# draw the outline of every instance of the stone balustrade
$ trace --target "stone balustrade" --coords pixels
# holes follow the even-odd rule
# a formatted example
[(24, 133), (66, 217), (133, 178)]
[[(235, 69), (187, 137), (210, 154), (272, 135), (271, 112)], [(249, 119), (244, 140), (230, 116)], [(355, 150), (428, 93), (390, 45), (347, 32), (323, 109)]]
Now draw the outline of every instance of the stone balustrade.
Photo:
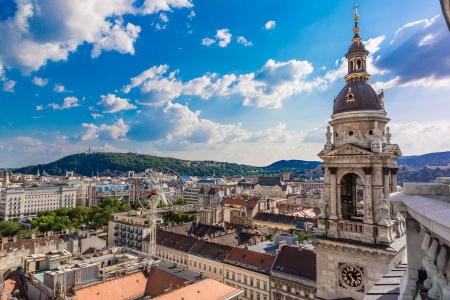
[(450, 299), (450, 265), (449, 261), (450, 251), (450, 185), (444, 179), (444, 183), (405, 183), (404, 191), (391, 194), (390, 200), (396, 207), (397, 211), (401, 213), (406, 219), (407, 251), (407, 269), (400, 284), (400, 299), (404, 300), (415, 299)]

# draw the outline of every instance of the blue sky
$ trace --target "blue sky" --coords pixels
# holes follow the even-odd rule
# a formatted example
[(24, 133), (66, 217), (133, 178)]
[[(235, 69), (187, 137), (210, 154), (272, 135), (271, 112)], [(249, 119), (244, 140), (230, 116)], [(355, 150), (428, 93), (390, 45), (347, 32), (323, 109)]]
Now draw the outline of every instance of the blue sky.
[[(188, 159), (208, 159), (258, 165), (266, 165), (281, 159), (315, 160), (325, 141), (325, 129), (331, 115), (333, 98), (344, 85), (346, 62), (344, 57), (353, 35), (353, 1), (185, 0), (60, 0), (0, 0), (0, 166), (15, 167), (52, 161), (69, 154), (87, 151), (90, 146), (93, 151), (135, 152)], [(450, 88), (450, 37), (438, 1), (360, 1), (360, 34), (370, 52), (369, 69), (374, 87), (385, 90), (385, 106), (391, 121), (392, 142), (399, 144), (405, 156), (449, 150), (450, 122), (448, 116)]]

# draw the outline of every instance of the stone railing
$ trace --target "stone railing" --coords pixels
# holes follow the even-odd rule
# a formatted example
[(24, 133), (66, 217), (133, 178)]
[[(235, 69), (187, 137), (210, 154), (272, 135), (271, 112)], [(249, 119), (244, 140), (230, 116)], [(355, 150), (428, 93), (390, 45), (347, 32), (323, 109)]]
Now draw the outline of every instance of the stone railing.
[(407, 252), (407, 270), (400, 284), (400, 299), (450, 299), (450, 283), (448, 274), (450, 274), (449, 252), (450, 240), (450, 185), (441, 183), (405, 183), (404, 192), (391, 194), (390, 200), (406, 218)]

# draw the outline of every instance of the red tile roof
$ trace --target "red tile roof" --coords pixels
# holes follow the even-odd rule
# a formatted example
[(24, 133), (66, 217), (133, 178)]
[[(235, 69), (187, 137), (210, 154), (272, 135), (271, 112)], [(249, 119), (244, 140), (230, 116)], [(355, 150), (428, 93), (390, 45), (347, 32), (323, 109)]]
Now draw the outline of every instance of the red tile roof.
[(224, 261), (224, 263), (235, 265), (243, 268), (250, 269), (256, 271), (265, 273), (269, 273), (273, 263), (276, 257), (267, 254), (251, 251), (247, 249), (238, 248), (234, 248)]
[(154, 298), (160, 300), (178, 300), (182, 299), (187, 300), (222, 300), (235, 295), (244, 293), (239, 289), (226, 285), (217, 281), (213, 279), (206, 279), (204, 280), (179, 289), (167, 294)]
[(143, 295), (147, 281), (143, 273), (139, 271), (125, 276), (109, 280), (105, 282), (100, 282), (75, 290), (75, 296), (71, 297), (72, 300), (118, 300), (133, 299)]
[(175, 289), (178, 287), (183, 287), (187, 281), (187, 280), (183, 278), (170, 273), (160, 269), (151, 267), (150, 275), (147, 279), (147, 282), (145, 288), (145, 296), (157, 297), (164, 294), (167, 290), (171, 289)]

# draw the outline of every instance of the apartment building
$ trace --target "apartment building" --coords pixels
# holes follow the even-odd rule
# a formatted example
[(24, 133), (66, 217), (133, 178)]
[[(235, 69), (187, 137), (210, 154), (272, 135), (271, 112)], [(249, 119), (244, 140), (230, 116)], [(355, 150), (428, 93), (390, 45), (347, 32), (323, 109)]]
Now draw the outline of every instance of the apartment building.
[(202, 187), (185, 187), (183, 194), (183, 197), (185, 201), (187, 201), (188, 204), (198, 204), (199, 200), (199, 192), (201, 188)]
[(198, 272), (206, 276), (214, 279), (220, 282), (223, 282), (223, 262), (226, 257), (230, 254), (234, 247), (229, 246), (205, 241), (206, 240), (198, 240), (196, 244), (192, 247), (188, 253), (188, 258), (189, 262), (188, 269)]
[(149, 235), (151, 230), (151, 219), (142, 214), (142, 212), (133, 211), (133, 212), (118, 213), (114, 214), (114, 219), (108, 222), (108, 247), (117, 246), (132, 248), (141, 251), (143, 250), (143, 238)]
[(224, 283), (233, 287), (237, 287), (245, 292), (241, 297), (241, 299), (256, 300), (269, 300), (270, 299), (270, 276), (269, 278), (270, 270), (275, 260), (275, 256), (254, 252), (246, 249), (234, 248), (224, 261)]
[[(163, 261), (169, 262), (175, 265), (184, 267), (188, 267), (188, 253), (198, 240), (197, 238), (182, 234), (160, 230), (157, 231), (156, 248), (156, 256)], [(148, 241), (144, 241), (144, 249), (147, 247)]]
[(43, 185), (39, 186), (31, 186), (16, 188), (1, 189), (0, 206), (0, 219), (5, 220), (18, 220), (37, 216), (39, 212), (56, 210), (63, 207), (68, 208), (76, 206), (76, 187), (65, 185)]

